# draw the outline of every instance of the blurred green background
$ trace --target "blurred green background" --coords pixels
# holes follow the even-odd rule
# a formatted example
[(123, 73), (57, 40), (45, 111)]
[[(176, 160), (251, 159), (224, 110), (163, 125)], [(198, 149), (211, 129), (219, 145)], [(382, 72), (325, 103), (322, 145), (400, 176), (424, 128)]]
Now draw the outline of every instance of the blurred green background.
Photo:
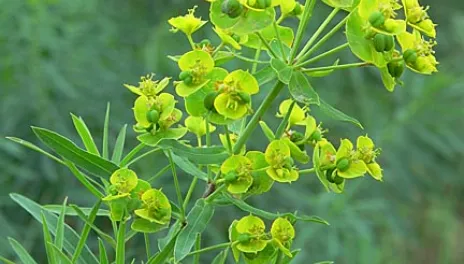
[[(313, 224), (298, 224), (295, 246), (303, 249), (295, 263), (312, 263), (324, 260), (333, 260), (338, 263), (464, 263), (464, 207), (462, 201), (464, 197), (464, 73), (464, 2), (459, 0), (428, 1), (422, 2), (431, 5), (430, 14), (438, 25), (437, 56), (441, 64), (439, 73), (431, 77), (418, 76), (409, 72), (404, 77), (405, 87), (400, 87), (392, 94), (385, 90), (375, 69), (342, 71), (325, 78), (312, 80), (313, 85), (325, 100), (360, 120), (366, 128), (364, 132), (351, 125), (322, 119), (331, 132), (329, 137), (336, 143), (341, 136), (354, 139), (360, 134), (368, 133), (383, 150), (381, 161), (385, 170), (383, 185), (367, 177), (349, 182), (344, 195), (326, 194), (314, 175), (306, 175), (297, 184), (276, 186), (270, 193), (249, 200), (255, 206), (275, 211), (296, 209), (323, 217), (331, 223), (330, 227)], [(101, 142), (105, 104), (111, 102), (111, 134), (114, 141), (120, 126), (133, 123), (131, 109), (135, 97), (122, 87), (122, 83), (136, 83), (140, 75), (154, 72), (160, 77), (178, 75), (177, 65), (165, 57), (182, 53), (190, 47), (183, 35), (170, 33), (167, 19), (186, 12), (187, 8), (198, 5), (198, 14), (207, 17), (207, 3), (201, 0), (192, 1), (182, 0), (163, 1), (159, 0), (89, 0), (81, 1), (59, 0), (0, 0), (0, 255), (12, 257), (6, 237), (10, 236), (22, 242), (38, 260), (45, 262), (41, 226), (9, 198), (8, 193), (17, 192), (43, 204), (62, 202), (67, 195), (72, 203), (88, 207), (93, 200), (74, 179), (69, 171), (43, 156), (7, 141), (4, 136), (15, 136), (38, 143), (30, 129), (31, 125), (49, 128), (73, 139), (77, 139), (69, 113), (73, 112), (85, 119), (94, 136)], [(219, 209), (204, 238), (206, 246), (225, 241), (227, 227), (233, 219), (243, 216), (244, 212), (229, 207)], [(133, 166), (144, 179), (158, 170), (161, 156), (153, 156)], [(307, 33), (312, 32), (331, 10), (320, 2)], [(144, 248), (139, 238), (129, 244), (131, 256), (143, 256)], [(258, 129), (248, 149), (262, 149), (266, 143)], [(173, 196), (170, 176), (166, 175), (155, 183)], [(206, 37), (215, 39), (210, 28), (206, 27), (194, 37), (198, 41)], [(274, 114), (277, 103), (265, 119), (274, 127), (278, 125)], [(344, 41), (341, 33), (326, 46), (327, 50)], [(347, 51), (340, 55), (342, 62), (355, 61), (354, 57)], [(127, 145), (133, 148), (137, 143), (131, 130)], [(81, 224), (73, 217), (67, 222), (80, 230)], [(187, 188), (190, 177), (182, 174), (182, 187)], [(204, 255), (201, 263), (208, 263), (214, 255)], [(233, 63), (227, 67), (250, 66), (245, 64)], [(203, 190), (198, 187), (194, 197), (199, 197)], [(333, 61), (324, 61), (325, 66)]]

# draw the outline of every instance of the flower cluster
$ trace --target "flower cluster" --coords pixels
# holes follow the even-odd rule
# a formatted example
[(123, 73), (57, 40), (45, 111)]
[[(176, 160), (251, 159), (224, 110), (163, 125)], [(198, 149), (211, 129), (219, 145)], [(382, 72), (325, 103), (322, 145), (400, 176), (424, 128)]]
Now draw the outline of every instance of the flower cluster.
[(133, 212), (137, 217), (132, 224), (132, 229), (139, 232), (149, 233), (156, 232), (168, 226), (171, 218), (171, 206), (167, 197), (163, 194), (161, 190), (153, 189), (149, 183), (138, 178), (135, 172), (127, 168), (123, 168), (116, 171), (111, 175), (110, 180), (111, 185), (108, 186), (107, 196), (102, 199), (109, 205), (111, 211), (111, 219), (114, 221), (122, 221), (130, 217)]

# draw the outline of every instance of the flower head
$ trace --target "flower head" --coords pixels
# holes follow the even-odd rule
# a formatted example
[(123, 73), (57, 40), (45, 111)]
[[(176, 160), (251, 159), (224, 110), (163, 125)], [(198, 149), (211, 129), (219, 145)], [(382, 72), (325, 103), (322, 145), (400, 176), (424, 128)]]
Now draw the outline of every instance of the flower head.
[(405, 60), (407, 66), (414, 71), (419, 73), (426, 74), (431, 74), (438, 71), (437, 68), (438, 63), (435, 57), (435, 52), (433, 48), (437, 43), (433, 40), (425, 40), (422, 36), (419, 31), (415, 30), (414, 29), (413, 33), (405, 32), (397, 36), (398, 41), (402, 47), (403, 53), (403, 57)]
[(199, 29), (205, 24), (207, 23), (207, 21), (203, 21), (199, 18), (195, 17), (194, 13), (197, 6), (193, 8), (188, 10), (188, 14), (184, 15), (185, 16), (180, 16), (169, 19), (168, 22), (173, 27), (172, 31), (174, 32), (181, 31), (187, 35), (191, 35)]
[(427, 11), (430, 7), (424, 7), (420, 5), (418, 0), (402, 0), (404, 8), (407, 21), (409, 25), (418, 30), (422, 32), (428, 36), (434, 38), (436, 37), (436, 33), (435, 26), (436, 26), (430, 18)]
[(266, 170), (267, 174), (274, 180), (278, 182), (291, 182), (296, 181), (299, 177), (299, 173), (294, 167), (294, 162), (291, 156), (291, 150), (287, 143), (283, 140), (273, 140), (268, 146), (265, 152), (265, 157), (267, 162), (270, 166), (270, 168)]
[(221, 166), (221, 172), (227, 184), (227, 189), (230, 193), (235, 194), (239, 194), (246, 193), (251, 186), (253, 182), (252, 171), (252, 164), (251, 160), (246, 157), (242, 156), (235, 155), (227, 159)]
[(360, 136), (357, 140), (357, 150), (358, 158), (362, 160), (366, 164), (367, 168), (367, 172), (375, 179), (382, 182), (382, 170), (380, 166), (375, 159), (379, 155), (380, 151), (379, 149), (375, 149), (375, 146), (372, 140), (367, 136)]

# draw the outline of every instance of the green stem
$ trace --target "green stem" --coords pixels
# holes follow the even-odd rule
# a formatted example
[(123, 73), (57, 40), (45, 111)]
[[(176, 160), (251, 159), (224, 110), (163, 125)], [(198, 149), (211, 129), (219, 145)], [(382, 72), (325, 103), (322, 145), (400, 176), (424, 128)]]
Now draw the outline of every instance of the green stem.
[(264, 100), (258, 109), (255, 113), (238, 140), (235, 144), (233, 153), (238, 154), (258, 124), (260, 120), (271, 105), (272, 103), (281, 91), (284, 88), (285, 84), (279, 81), (278, 81)]
[(297, 53), (305, 32), (309, 21), (312, 16), (313, 11), (315, 4), (317, 0), (306, 0), (305, 6), (304, 7), (304, 11), (298, 27), (296, 36), (292, 48), (289, 60), (291, 62), (293, 61)]
[[(243, 56), (238, 53), (232, 52), (234, 51), (229, 50), (233, 55), (235, 57), (238, 59), (243, 60), (243, 61), (253, 63), (252, 66), (252, 70), (253, 72), (253, 68), (255, 64), (257, 69), (257, 64), (269, 64), (269, 61), (263, 61), (259, 60), (259, 57), (260, 53), (258, 53), (257, 53), (258, 55), (256, 58), (256, 54), (254, 59)], [(259, 50), (259, 52), (261, 51), (260, 50), (259, 48), (257, 51)]]
[(151, 150), (146, 152), (147, 153), (144, 153), (128, 162), (127, 163), (125, 166), (128, 166), (144, 158), (149, 155), (154, 153), (162, 149), (156, 148), (155, 148)]
[(226, 185), (222, 185), (220, 186), (211, 194), (207, 197), (206, 198), (206, 202), (211, 202), (215, 197), (221, 193), (224, 188), (225, 190)]
[(124, 220), (120, 222), (118, 230), (117, 239), (116, 255), (116, 259), (115, 263), (118, 264), (124, 264), (125, 262), (125, 237), (126, 223)]
[[(206, 116), (205, 120), (206, 122), (206, 145), (207, 147), (211, 146), (211, 133), (209, 123), (209, 112)], [(208, 179), (211, 180), (212, 178), (212, 171), (210, 165), (207, 165), (207, 171)]]
[[(180, 186), (177, 175), (176, 167), (173, 160), (171, 150), (169, 150), (168, 152), (167, 150), (169, 161), (171, 166), (174, 182), (176, 193), (178, 199), (178, 203), (180, 206), (183, 205), (183, 200), (180, 188)], [(182, 221), (185, 217), (185, 212), (182, 206), (180, 209), (181, 211), (181, 213)]]
[[(201, 250), (201, 233), (198, 233), (196, 239), (195, 247), (195, 251)], [(200, 254), (196, 254), (195, 253), (194, 258), (193, 264), (200, 264)]]
[(225, 242), (227, 243), (223, 243), (208, 247), (198, 250), (190, 252), (187, 256), (195, 255), (198, 254), (214, 250), (219, 249), (226, 248), (232, 245), (232, 243), (230, 242)]
[(160, 177), (171, 168), (171, 165), (166, 165), (168, 166), (165, 166), (162, 170), (157, 173), (152, 177), (147, 180), (147, 182), (151, 183), (153, 182)]
[(280, 124), (276, 132), (275, 137), (277, 139), (281, 138), (288, 124), (288, 122), (290, 118), (291, 114), (296, 103), (297, 102), (293, 101), (290, 106), (284, 118)]
[(251, 73), (253, 74), (256, 73), (258, 65), (259, 61), (260, 63), (259, 59), (261, 54), (262, 47), (262, 44), (260, 44), (258, 48), (258, 50), (257, 48), (255, 53), (254, 60), (254, 61), (252, 65)]
[(191, 35), (187, 35), (187, 37), (192, 49), (195, 50), (195, 44), (193, 40)]
[(300, 170), (299, 173), (300, 175), (305, 174), (309, 174), (315, 172), (316, 170), (315, 168), (311, 168), (311, 169)]
[(286, 62), (287, 55), (284, 48), (280, 35), (280, 33), (278, 29), (276, 21), (275, 23), (274, 21), (273, 25), (275, 32), (279, 45), (281, 52), (281, 57), (282, 61)]
[(279, 58), (272, 48), (271, 47), (270, 45), (265, 39), (261, 33), (256, 33), (261, 40), (262, 43), (268, 50), (274, 58)]
[(130, 162), (131, 159), (146, 146), (142, 143), (141, 143), (138, 145), (127, 154), (120, 163), (120, 167), (125, 167), (128, 162)]
[(197, 184), (199, 178), (195, 177), (193, 178), (188, 191), (184, 200), (183, 206), (184, 210), (185, 212), (190, 200), (194, 190)]
[(345, 43), (341, 45), (317, 56), (304, 62), (295, 65), (295, 68), (303, 67), (303, 66), (314, 63), (328, 56), (330, 56), (337, 53), (342, 50), (348, 47), (349, 47), (349, 43)]
[(150, 250), (150, 244), (149, 235), (146, 233), (144, 233), (145, 246), (146, 248), (147, 260), (150, 259), (151, 255)]
[(323, 71), (332, 70), (337, 70), (353, 68), (360, 67), (368, 66), (372, 65), (371, 63), (361, 62), (357, 63), (353, 63), (349, 64), (337, 65), (322, 67), (310, 68), (306, 69), (302, 69), (302, 72), (308, 73), (311, 72)]
[(232, 154), (233, 150), (232, 143), (230, 136), (230, 132), (229, 131), (227, 123), (226, 125), (224, 125), (226, 136), (227, 143), (229, 152)]
[(297, 60), (307, 52), (311, 47), (323, 31), (324, 31), (328, 24), (329, 24), (339, 11), (340, 10), (339, 8), (335, 8), (323, 22), (305, 45), (301, 51), (296, 58)]
[(317, 50), (335, 34), (340, 29), (344, 26), (348, 18), (348, 16), (347, 16), (341, 21), (330, 31), (321, 39), (307, 52), (298, 59), (298, 62), (304, 61), (307, 59)]
[(224, 42), (221, 42), (213, 52), (212, 55), (213, 58), (224, 46), (225, 45)]

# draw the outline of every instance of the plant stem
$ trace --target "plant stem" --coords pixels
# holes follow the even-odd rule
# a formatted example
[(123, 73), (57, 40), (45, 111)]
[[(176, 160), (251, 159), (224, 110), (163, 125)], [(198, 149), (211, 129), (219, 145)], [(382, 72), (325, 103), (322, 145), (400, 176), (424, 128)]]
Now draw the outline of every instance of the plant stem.
[(155, 148), (151, 150), (146, 152), (147, 153), (144, 153), (128, 162), (127, 162), (126, 166), (128, 166), (142, 159), (147, 156), (160, 150), (162, 149), (156, 148)]
[[(201, 233), (198, 233), (196, 239), (195, 247), (195, 251), (201, 250)], [(195, 253), (194, 258), (193, 264), (200, 264), (200, 254), (196, 254)]]
[(197, 184), (199, 178), (195, 177), (193, 178), (188, 191), (185, 198), (183, 205), (184, 211), (186, 211), (186, 209), (190, 200), (194, 190)]
[(258, 124), (260, 120), (264, 114), (281, 91), (284, 87), (286, 85), (279, 80), (272, 89), (271, 91), (266, 97), (258, 109), (255, 113), (238, 140), (234, 146), (233, 153), (238, 154), (245, 143), (251, 135), (254, 130)]
[(348, 18), (348, 16), (347, 16), (341, 21), (330, 31), (321, 39), (306, 53), (299, 58), (298, 61), (299, 62), (303, 61), (309, 58), (311, 54), (312, 54), (317, 50), (328, 40), (341, 28), (344, 26)]
[(151, 255), (150, 250), (150, 244), (149, 235), (146, 233), (144, 233), (145, 246), (146, 248), (147, 260), (150, 259)]
[(117, 240), (116, 255), (116, 259), (115, 263), (118, 264), (124, 264), (125, 262), (125, 237), (126, 223), (124, 220), (120, 222), (117, 235)]
[(230, 136), (230, 132), (229, 131), (227, 123), (226, 125), (224, 125), (226, 136), (227, 143), (229, 152), (232, 154), (233, 150), (232, 144)]
[(147, 182), (151, 183), (160, 177), (167, 171), (171, 168), (171, 165), (166, 165), (168, 166), (165, 166), (162, 170), (157, 173), (152, 177), (147, 180)]
[(276, 21), (275, 23), (274, 21), (273, 25), (275, 32), (279, 45), (281, 52), (281, 57), (282, 61), (286, 62), (287, 55), (284, 48), (281, 37), (280, 38), (280, 33), (278, 29)]
[(256, 50), (253, 64), (252, 65), (251, 74), (252, 74), (256, 73), (257, 69), (258, 63), (260, 63), (259, 59), (261, 54), (262, 46), (262, 44), (260, 44), (260, 46)]
[(315, 168), (311, 168), (311, 169), (300, 170), (299, 172), (300, 176), (302, 174), (309, 174), (315, 172)]
[(337, 46), (337, 47), (330, 50), (315, 57), (304, 62), (298, 64), (293, 67), (297, 68), (302, 67), (309, 64), (314, 63), (328, 56), (335, 54), (340, 51), (348, 47), (349, 47), (349, 45), (348, 43), (344, 43), (344, 44)]
[(296, 103), (297, 102), (293, 101), (290, 106), (284, 118), (280, 124), (275, 134), (275, 138), (277, 139), (281, 138), (288, 124), (288, 122), (294, 107)]
[(324, 31), (328, 24), (329, 24), (339, 11), (340, 10), (339, 8), (335, 8), (323, 22), (305, 45), (301, 51), (296, 58), (297, 60), (307, 52), (311, 47), (323, 31)]
[(349, 64), (337, 65), (322, 67), (310, 68), (306, 69), (302, 69), (302, 72), (308, 73), (311, 72), (323, 71), (330, 70), (336, 70), (352, 68), (368, 66), (372, 65), (371, 63), (361, 62), (357, 63), (353, 63)]
[(317, 0), (306, 0), (305, 6), (304, 7), (304, 11), (298, 27), (296, 36), (292, 48), (289, 60), (291, 62), (293, 61), (297, 53), (305, 32), (309, 21), (312, 16), (313, 11), (315, 4)]
[(198, 254), (213, 250), (219, 249), (226, 248), (232, 245), (232, 243), (230, 242), (225, 242), (227, 243), (223, 243), (208, 247), (198, 250), (190, 252), (187, 256), (195, 255)]
[[(207, 147), (211, 146), (211, 133), (209, 123), (209, 113), (208, 113), (205, 118), (206, 124), (206, 145)], [(208, 180), (211, 180), (212, 178), (212, 171), (210, 165), (208, 165), (206, 166), (207, 170)]]
[(256, 33), (261, 40), (262, 44), (266, 47), (274, 58), (279, 58), (272, 48), (271, 48), (270, 44), (266, 41), (262, 34), (258, 32), (259, 33)]
[(139, 152), (143, 149), (146, 145), (142, 143), (141, 143), (138, 145), (127, 154), (120, 163), (120, 167), (125, 167), (128, 162)]
[(187, 37), (192, 49), (195, 50), (195, 44), (193, 40), (191, 35), (187, 35)]
[(224, 46), (225, 45), (224, 42), (221, 42), (213, 52), (212, 55), (213, 58)]
[(207, 197), (206, 198), (206, 202), (210, 202), (218, 195), (219, 195), (226, 186), (227, 185), (221, 185), (221, 186), (217, 188), (214, 192)]
[(181, 206), (180, 211), (181, 209), (181, 215), (183, 221), (185, 217), (185, 212), (182, 206), (183, 204), (183, 200), (182, 196), (178, 179), (177, 174), (176, 167), (172, 158), (172, 154), (170, 149), (168, 152), (167, 150), (169, 161), (171, 166), (174, 183), (179, 206)]

